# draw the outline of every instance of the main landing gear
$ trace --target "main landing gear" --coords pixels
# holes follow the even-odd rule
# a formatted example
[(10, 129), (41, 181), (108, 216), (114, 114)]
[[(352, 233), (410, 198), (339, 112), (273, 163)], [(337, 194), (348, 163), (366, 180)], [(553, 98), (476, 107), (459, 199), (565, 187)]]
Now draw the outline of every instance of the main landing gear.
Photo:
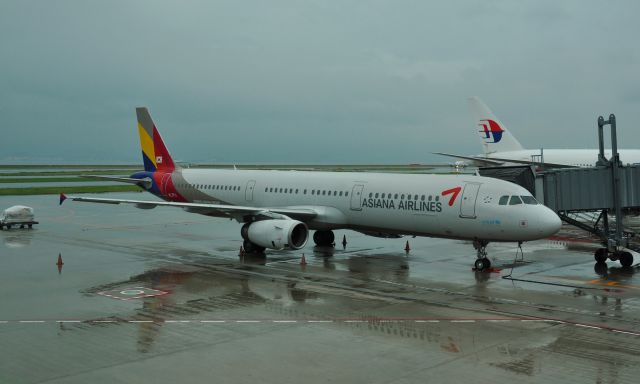
[(473, 244), (475, 249), (477, 250), (477, 259), (474, 264), (475, 270), (478, 271), (482, 271), (491, 268), (491, 263), (487, 256), (486, 248), (489, 242), (485, 240), (474, 240)]
[(316, 245), (319, 246), (333, 246), (334, 244), (335, 237), (333, 231), (329, 230), (316, 230), (313, 236), (313, 239)]
[(618, 260), (623, 267), (630, 267), (633, 263), (633, 256), (630, 252), (626, 251), (615, 251), (610, 253), (606, 248), (600, 248), (595, 251), (594, 256), (595, 259), (598, 264), (602, 264), (606, 262), (607, 259), (614, 261)]

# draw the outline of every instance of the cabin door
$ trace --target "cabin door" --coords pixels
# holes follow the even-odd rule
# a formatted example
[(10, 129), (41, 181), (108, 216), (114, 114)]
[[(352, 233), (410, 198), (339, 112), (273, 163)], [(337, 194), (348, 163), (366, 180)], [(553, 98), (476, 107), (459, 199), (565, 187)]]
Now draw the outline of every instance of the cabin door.
[(460, 208), (460, 218), (476, 218), (476, 202), (479, 190), (481, 183), (466, 183), (463, 190)]
[(248, 203), (249, 202), (253, 201), (253, 194), (255, 187), (256, 181), (254, 180), (249, 180), (246, 185), (245, 195), (245, 199)]
[(362, 209), (362, 193), (364, 186), (365, 185), (359, 184), (355, 184), (352, 190), (351, 197), (351, 210), (357, 211), (361, 211)]

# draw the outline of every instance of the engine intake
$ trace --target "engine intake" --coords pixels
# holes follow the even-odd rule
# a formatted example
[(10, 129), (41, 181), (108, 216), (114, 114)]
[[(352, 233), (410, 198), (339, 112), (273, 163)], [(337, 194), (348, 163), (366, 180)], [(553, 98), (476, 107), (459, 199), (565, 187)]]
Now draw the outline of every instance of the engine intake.
[(306, 244), (309, 232), (307, 226), (302, 222), (294, 220), (280, 219), (271, 219), (269, 220), (262, 220), (246, 224), (242, 228), (241, 234), (243, 238), (261, 247), (279, 250), (284, 248), (299, 249), (303, 248)]

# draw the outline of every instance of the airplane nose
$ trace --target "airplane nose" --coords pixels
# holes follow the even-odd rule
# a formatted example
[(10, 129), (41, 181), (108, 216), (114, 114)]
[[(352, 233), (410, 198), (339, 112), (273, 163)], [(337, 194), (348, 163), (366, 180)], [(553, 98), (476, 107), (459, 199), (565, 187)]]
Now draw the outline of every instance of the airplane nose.
[(550, 209), (544, 206), (544, 212), (541, 218), (541, 226), (540, 230), (545, 237), (550, 236), (554, 234), (560, 230), (562, 223), (560, 219), (557, 214)]

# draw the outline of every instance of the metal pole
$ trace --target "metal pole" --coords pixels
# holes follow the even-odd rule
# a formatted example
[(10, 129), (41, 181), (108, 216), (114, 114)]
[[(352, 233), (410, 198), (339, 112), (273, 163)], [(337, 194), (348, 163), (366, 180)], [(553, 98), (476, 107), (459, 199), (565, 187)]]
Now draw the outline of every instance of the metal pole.
[(598, 160), (596, 165), (599, 166), (604, 166), (607, 164), (607, 160), (605, 156), (604, 155), (604, 139), (603, 128), (605, 124), (604, 118), (601, 116), (599, 116), (597, 121), (598, 125), (599, 150)]
[(612, 154), (610, 163), (612, 168), (613, 186), (613, 191), (614, 205), (616, 220), (616, 246), (622, 246), (622, 217), (620, 197), (620, 177), (619, 172), (620, 162), (617, 147), (616, 120), (614, 114), (610, 114), (609, 121), (607, 122), (611, 127)]

